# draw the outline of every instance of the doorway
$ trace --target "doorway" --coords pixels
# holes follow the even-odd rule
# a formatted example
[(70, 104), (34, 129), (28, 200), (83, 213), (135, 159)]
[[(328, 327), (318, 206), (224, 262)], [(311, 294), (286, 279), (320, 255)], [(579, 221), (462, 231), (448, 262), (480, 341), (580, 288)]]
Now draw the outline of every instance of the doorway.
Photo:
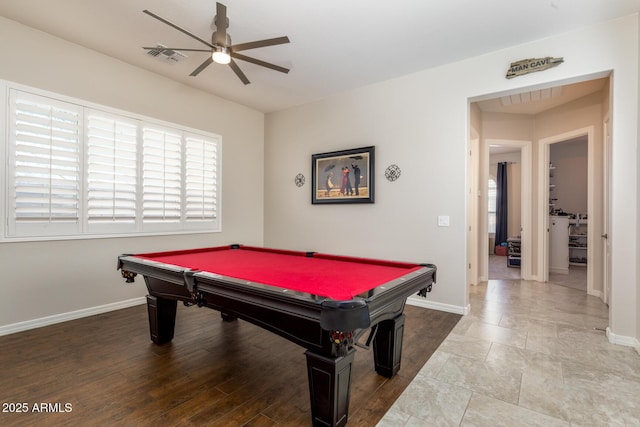
[[(487, 190), (488, 167), (489, 145), (500, 145), (504, 141), (531, 141), (529, 171), (521, 175), (529, 182), (521, 184), (530, 191), (527, 197), (522, 197), (529, 202), (528, 208), (522, 207), (521, 212), (530, 216), (528, 220), (522, 219), (522, 262), (520, 275), (522, 279), (543, 282), (548, 280), (548, 251), (546, 231), (549, 211), (549, 206), (548, 182), (542, 179), (548, 174), (548, 157), (540, 147), (546, 145), (549, 149), (550, 139), (562, 134), (562, 128), (575, 123), (574, 129), (590, 128), (592, 143), (589, 147), (590, 169), (587, 180), (589, 195), (588, 220), (596, 223), (590, 235), (600, 235), (603, 210), (593, 208), (603, 204), (602, 188), (604, 184), (602, 156), (595, 156), (594, 150), (601, 150), (604, 118), (608, 110), (610, 76), (602, 74), (596, 78), (566, 85), (542, 88), (533, 88), (527, 91), (489, 95), (472, 101), (470, 105), (471, 128), (479, 129), (479, 160), (478, 175), (473, 176), (478, 184), (478, 197), (470, 198), (470, 206), (476, 204), (478, 240), (468, 242), (476, 251), (478, 256), (470, 259), (470, 265), (477, 264), (477, 276), (469, 278), (469, 284), (488, 280), (489, 244), (485, 243), (484, 236), (488, 236)], [(589, 258), (594, 258), (593, 262), (586, 262), (590, 285), (586, 285), (589, 293), (604, 298), (603, 291), (593, 287), (594, 277), (601, 278), (601, 257), (596, 251), (598, 245), (602, 246), (601, 241), (589, 243)], [(528, 233), (529, 239), (523, 238)]]
[(589, 246), (590, 240), (593, 246), (593, 236), (589, 237), (589, 211), (593, 212), (592, 205), (588, 202), (593, 191), (593, 182), (589, 182), (589, 175), (595, 173), (592, 161), (589, 157), (589, 146), (593, 144), (593, 126), (539, 141), (541, 150), (545, 150), (544, 158), (548, 160), (548, 174), (543, 172), (548, 179), (548, 185), (544, 186), (547, 191), (548, 208), (546, 245), (547, 269), (544, 273), (546, 281), (585, 292), (593, 288), (593, 248)]
[[(532, 188), (531, 184), (532, 142), (528, 141), (486, 139), (486, 149), (488, 153), (485, 164), (486, 175), (485, 180), (487, 188), (487, 238), (485, 242), (487, 264), (481, 269), (487, 273), (484, 280), (503, 279), (525, 279), (530, 277), (531, 231), (531, 210)], [(497, 198), (498, 188), (491, 185), (497, 181), (497, 167), (501, 162), (505, 167), (507, 190), (500, 196), (506, 198), (507, 212), (506, 231), (506, 241), (500, 242), (495, 240), (496, 213), (492, 206)]]

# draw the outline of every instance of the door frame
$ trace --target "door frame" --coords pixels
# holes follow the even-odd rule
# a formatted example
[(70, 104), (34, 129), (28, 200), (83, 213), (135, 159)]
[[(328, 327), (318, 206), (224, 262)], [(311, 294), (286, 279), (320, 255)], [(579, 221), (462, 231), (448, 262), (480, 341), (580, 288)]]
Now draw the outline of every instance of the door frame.
[(549, 174), (548, 166), (550, 162), (550, 145), (583, 136), (587, 136), (588, 151), (587, 192), (588, 196), (587, 205), (587, 212), (589, 224), (589, 231), (587, 241), (587, 293), (598, 297), (603, 298), (602, 291), (594, 289), (594, 271), (601, 270), (601, 263), (595, 255), (600, 252), (596, 245), (595, 231), (602, 229), (596, 225), (601, 221), (601, 216), (596, 214), (594, 192), (596, 163), (594, 135), (595, 128), (594, 125), (543, 138), (538, 141), (538, 185), (538, 204), (537, 239), (538, 243), (537, 262), (539, 269), (540, 281), (548, 282), (549, 278), (549, 212), (548, 208), (549, 190)]
[[(521, 140), (487, 139), (481, 144), (480, 153), (480, 160), (482, 164), (480, 175), (480, 196), (478, 200), (479, 206), (487, 206), (488, 200), (488, 186), (490, 159), (489, 152), (489, 145), (498, 145), (516, 147), (520, 148), (521, 176), (521, 276), (522, 280), (533, 280), (531, 260), (533, 256), (532, 233), (533, 228), (532, 207), (533, 194), (532, 183), (532, 165), (533, 141)], [(487, 209), (478, 209), (480, 227), (478, 236), (480, 242), (477, 262), (479, 266), (479, 281), (488, 281), (488, 268), (489, 250), (487, 240), (480, 236), (488, 236), (488, 214)]]
[(611, 228), (611, 206), (610, 202), (611, 192), (611, 180), (610, 176), (611, 166), (611, 126), (609, 113), (604, 116), (603, 125), (603, 145), (602, 149), (603, 169), (603, 184), (602, 189), (603, 213), (602, 223), (603, 227), (601, 236), (602, 240), (602, 254), (603, 302), (609, 306), (611, 295), (611, 249), (609, 235)]
[(479, 154), (480, 139), (475, 133), (469, 141), (469, 162), (468, 166), (469, 174), (469, 181), (468, 198), (470, 202), (468, 205), (468, 216), (467, 273), (467, 286), (474, 286), (479, 284), (479, 270), (480, 266), (478, 262), (479, 236), (480, 223), (478, 213), (479, 206), (478, 201), (480, 194), (480, 189), (478, 188), (479, 172)]

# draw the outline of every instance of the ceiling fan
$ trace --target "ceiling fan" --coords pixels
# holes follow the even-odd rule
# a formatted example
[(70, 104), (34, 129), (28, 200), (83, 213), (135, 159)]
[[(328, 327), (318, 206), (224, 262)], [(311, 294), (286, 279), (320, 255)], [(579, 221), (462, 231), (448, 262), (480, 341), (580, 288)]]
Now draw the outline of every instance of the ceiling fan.
[[(211, 37), (211, 43), (205, 40), (147, 10), (143, 10), (144, 13), (176, 29), (208, 46), (211, 49), (173, 48), (164, 48), (168, 50), (181, 51), (208, 52), (211, 55), (189, 75), (196, 76), (213, 62), (224, 64), (228, 64), (242, 82), (246, 85), (251, 83), (233, 59), (245, 61), (277, 71), (284, 73), (288, 73), (289, 69), (254, 58), (238, 53), (241, 51), (275, 45), (289, 43), (288, 37), (286, 36), (232, 45), (230, 36), (227, 32), (229, 21), (227, 14), (226, 6), (220, 3), (216, 3), (217, 7), (216, 14), (214, 21), (216, 28)], [(158, 49), (157, 45), (156, 47), (142, 47), (147, 50)]]

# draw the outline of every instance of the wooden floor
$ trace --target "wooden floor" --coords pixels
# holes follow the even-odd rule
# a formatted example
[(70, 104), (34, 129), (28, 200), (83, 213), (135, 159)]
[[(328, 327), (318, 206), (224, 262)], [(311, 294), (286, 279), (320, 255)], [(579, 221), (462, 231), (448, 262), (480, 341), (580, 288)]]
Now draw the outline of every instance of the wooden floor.
[[(302, 426), (311, 425), (304, 349), (244, 321), (222, 322), (218, 312), (209, 309), (179, 305), (175, 339), (162, 347), (149, 341), (146, 306), (139, 306), (6, 336), (0, 337), (0, 426), (60, 425), (85, 426), (123, 425), (150, 426)], [(376, 424), (459, 320), (459, 315), (408, 306), (401, 371), (393, 379), (387, 379), (374, 373), (372, 352), (358, 349), (356, 353), (348, 426), (371, 426)], [(26, 409), (28, 413), (14, 413), (19, 409)]]

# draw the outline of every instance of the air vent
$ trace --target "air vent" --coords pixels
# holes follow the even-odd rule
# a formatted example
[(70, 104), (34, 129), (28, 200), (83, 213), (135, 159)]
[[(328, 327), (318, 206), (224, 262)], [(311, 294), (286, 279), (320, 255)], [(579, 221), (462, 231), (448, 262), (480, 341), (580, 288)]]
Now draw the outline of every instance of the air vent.
[(158, 43), (155, 49), (147, 49), (146, 54), (155, 58), (163, 62), (170, 63), (176, 63), (188, 57), (181, 52), (170, 49), (163, 45)]

